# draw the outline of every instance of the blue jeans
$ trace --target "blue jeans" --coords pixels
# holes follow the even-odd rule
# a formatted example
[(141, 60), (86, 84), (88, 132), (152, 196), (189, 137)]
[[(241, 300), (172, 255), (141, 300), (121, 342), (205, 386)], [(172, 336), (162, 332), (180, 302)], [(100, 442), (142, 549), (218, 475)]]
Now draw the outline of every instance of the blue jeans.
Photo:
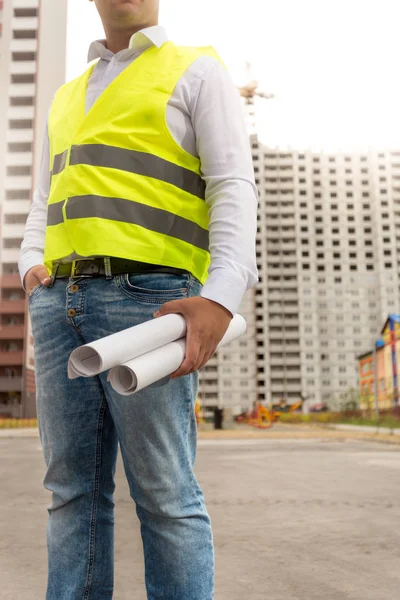
[(114, 479), (119, 442), (125, 472), (140, 523), (144, 553), (147, 596), (151, 600), (213, 600), (214, 554), (210, 519), (205, 506), (203, 494), (193, 472), (197, 437), (194, 407), (198, 386), (198, 372), (174, 380), (166, 378), (131, 397), (123, 397), (114, 391), (106, 380), (107, 372), (95, 377), (69, 380), (67, 374), (68, 357), (74, 348), (151, 319), (154, 312), (166, 301), (199, 295), (202, 286), (192, 275), (154, 274), (137, 274), (131, 273), (105, 278), (56, 279), (53, 287), (37, 286), (29, 295), (29, 308), (34, 339), (39, 432), (46, 466), (44, 487), (52, 492), (47, 528), (48, 570), (47, 600), (111, 600), (113, 593), (114, 569)]

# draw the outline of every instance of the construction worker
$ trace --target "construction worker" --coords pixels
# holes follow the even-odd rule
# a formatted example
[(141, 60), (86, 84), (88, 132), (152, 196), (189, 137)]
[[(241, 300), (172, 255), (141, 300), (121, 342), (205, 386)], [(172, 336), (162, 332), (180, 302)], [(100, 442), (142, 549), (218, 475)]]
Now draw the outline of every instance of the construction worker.
[[(255, 247), (257, 197), (251, 155), (239, 95), (214, 49), (179, 47), (168, 41), (166, 31), (158, 25), (158, 0), (94, 0), (105, 29), (106, 40), (93, 42), (89, 51), (90, 66), (81, 76), (61, 87), (55, 95), (49, 113), (40, 176), (26, 227), (19, 264), (21, 280), (27, 293), (34, 340), (39, 431), (46, 465), (44, 485), (52, 493), (47, 530), (48, 560), (47, 600), (109, 600), (113, 597), (114, 507), (114, 478), (119, 441), (125, 473), (141, 524), (147, 595), (150, 600), (209, 600), (213, 599), (214, 555), (211, 525), (201, 489), (192, 471), (196, 450), (196, 422), (194, 408), (198, 387), (198, 370), (212, 357), (246, 291), (257, 282)], [(91, 378), (68, 379), (67, 364), (70, 353), (78, 346), (168, 313), (181, 313), (187, 321), (187, 353), (177, 372), (131, 397), (123, 397), (113, 391), (104, 374)]]

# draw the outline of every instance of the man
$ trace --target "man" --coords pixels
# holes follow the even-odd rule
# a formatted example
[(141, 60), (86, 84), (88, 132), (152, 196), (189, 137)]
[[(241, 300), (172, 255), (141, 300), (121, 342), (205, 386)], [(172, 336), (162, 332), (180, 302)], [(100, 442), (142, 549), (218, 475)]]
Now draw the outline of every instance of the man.
[[(110, 600), (113, 592), (114, 508), (114, 476), (119, 442), (126, 475), (140, 521), (144, 552), (147, 596), (152, 600), (209, 600), (213, 599), (214, 554), (211, 526), (201, 490), (192, 471), (196, 452), (196, 423), (194, 409), (198, 386), (198, 371), (212, 356), (244, 294), (256, 282), (255, 243), (257, 198), (250, 150), (238, 93), (213, 48), (183, 48), (175, 46), (158, 25), (158, 0), (94, 0), (106, 32), (106, 40), (92, 43), (89, 53), (90, 67), (82, 76), (58, 89), (50, 110), (42, 158), (41, 175), (27, 223), (19, 264), (21, 279), (27, 293), (34, 337), (39, 430), (46, 466), (44, 485), (52, 494), (47, 531), (48, 557), (47, 600)], [(67, 363), (71, 351), (78, 346), (167, 313), (182, 313), (187, 321), (187, 354), (174, 375), (126, 399), (112, 390), (104, 373), (95, 378), (68, 380)]]

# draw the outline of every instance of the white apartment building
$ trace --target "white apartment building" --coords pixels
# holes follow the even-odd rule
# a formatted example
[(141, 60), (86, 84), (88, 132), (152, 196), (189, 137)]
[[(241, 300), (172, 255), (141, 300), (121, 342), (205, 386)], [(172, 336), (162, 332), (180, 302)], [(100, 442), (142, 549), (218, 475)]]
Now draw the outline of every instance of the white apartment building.
[(250, 321), (249, 336), (237, 343), (239, 347), (224, 349), (201, 373), (200, 395), (205, 405), (222, 405), (246, 409), (255, 399), (274, 403), (282, 398), (294, 403), (303, 396), (312, 404), (323, 401), (337, 406), (342, 395), (352, 388), (357, 388), (357, 356), (373, 344), (388, 313), (399, 311), (400, 205), (400, 151), (376, 151), (329, 154), (306, 151), (270, 149), (261, 145), (253, 134), (251, 140), (255, 172), (260, 196), (257, 241), (257, 257), (261, 280), (254, 290), (248, 293), (241, 311)]
[(1, 214), (0, 235), (0, 414), (25, 417), (35, 416), (35, 389), (33, 371), (33, 350), (26, 302), (20, 284), (17, 264), (27, 216), (30, 208), (35, 177), (39, 167), (43, 137), (48, 111), (54, 92), (65, 80), (67, 0), (7, 0), (0, 3), (0, 206)]

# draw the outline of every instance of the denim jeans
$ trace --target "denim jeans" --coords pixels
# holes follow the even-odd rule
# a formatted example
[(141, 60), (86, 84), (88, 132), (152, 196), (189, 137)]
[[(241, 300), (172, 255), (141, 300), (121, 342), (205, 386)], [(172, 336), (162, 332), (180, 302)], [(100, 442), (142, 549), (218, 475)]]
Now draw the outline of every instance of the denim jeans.
[(114, 479), (119, 442), (124, 469), (140, 523), (144, 553), (147, 596), (151, 600), (212, 600), (214, 580), (214, 552), (210, 519), (205, 506), (203, 494), (193, 472), (197, 436), (194, 406), (198, 388), (198, 372), (176, 379), (165, 378), (133, 396), (124, 397), (115, 392), (107, 381), (107, 372), (91, 378), (67, 379), (67, 359), (74, 348), (151, 319), (155, 311), (166, 301), (199, 295), (202, 285), (190, 274), (137, 274), (131, 273), (105, 278), (56, 279), (53, 287), (38, 286), (31, 291), (28, 301), (34, 340), (39, 432), (46, 466), (44, 485), (52, 494), (47, 525), (48, 577), (46, 600), (111, 600), (113, 593), (114, 571)]

